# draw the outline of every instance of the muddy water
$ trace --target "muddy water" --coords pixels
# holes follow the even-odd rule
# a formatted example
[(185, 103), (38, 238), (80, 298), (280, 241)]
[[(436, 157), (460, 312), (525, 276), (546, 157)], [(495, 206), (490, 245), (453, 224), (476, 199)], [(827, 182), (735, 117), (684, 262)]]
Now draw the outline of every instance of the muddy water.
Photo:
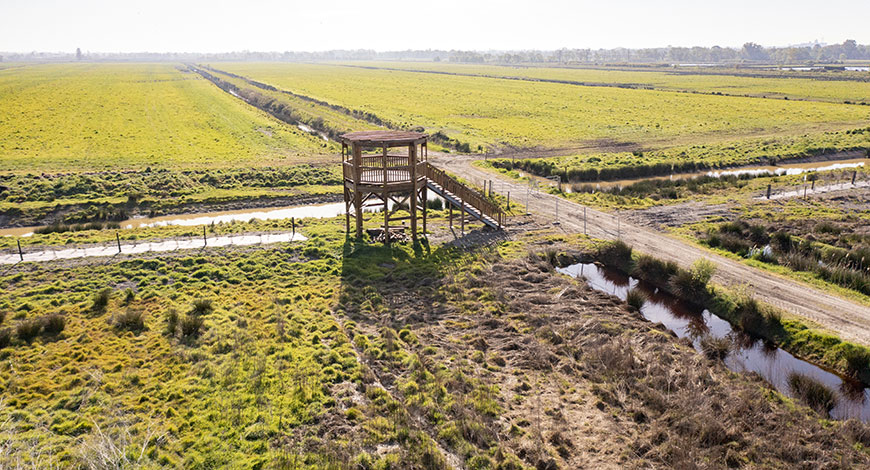
[[(209, 247), (240, 246), (296, 241), (303, 241), (307, 238), (298, 233), (268, 233), (257, 235), (218, 236), (204, 239), (193, 237), (186, 239), (176, 239), (132, 244), (126, 243), (120, 245), (120, 254), (139, 254), (149, 252), (161, 252)], [(115, 244), (102, 244), (76, 248), (45, 249), (42, 251), (24, 252), (24, 261), (37, 262), (88, 257), (109, 256), (119, 254), (119, 246)], [(17, 263), (22, 260), (18, 253), (12, 254), (0, 254), (0, 265)]]
[[(205, 225), (236, 222), (248, 222), (255, 219), (264, 220), (271, 220), (295, 218), (330, 218), (345, 214), (345, 207), (343, 202), (333, 203), (283, 207), (264, 209), (251, 209), (171, 215), (148, 218), (144, 217), (128, 219), (119, 223), (122, 229), (166, 226), (170, 225), (189, 226)], [(29, 237), (40, 227), (15, 227), (17, 228), (0, 229), (0, 236)], [(427, 194), (429, 200), (441, 199), (431, 191)], [(391, 201), (390, 207), (394, 206)]]
[[(248, 222), (255, 219), (266, 220), (297, 218), (329, 218), (344, 214), (344, 203), (331, 203), (325, 204), (283, 207), (270, 209), (253, 209), (172, 215), (149, 218), (145, 217), (129, 219), (119, 223), (125, 229), (174, 225), (186, 226), (209, 225), (213, 223)], [(20, 227), (0, 230), (0, 236), (11, 236), (26, 237), (32, 235), (38, 227)]]
[(837, 395), (837, 405), (831, 412), (832, 417), (838, 419), (856, 418), (870, 423), (870, 390), (850, 380), (844, 380), (839, 376), (813, 364), (795, 357), (786, 351), (761, 341), (751, 339), (744, 333), (733, 330), (728, 322), (712, 314), (708, 310), (696, 308), (646, 283), (610, 270), (603, 269), (593, 264), (576, 264), (558, 270), (567, 275), (585, 277), (589, 285), (595, 289), (614, 295), (624, 300), (629, 288), (638, 288), (649, 297), (640, 312), (649, 321), (662, 323), (679, 337), (691, 339), (696, 349), (700, 351), (700, 339), (707, 334), (717, 338), (729, 338), (733, 347), (723, 361), (729, 369), (736, 372), (756, 372), (780, 392), (792, 396), (787, 382), (790, 372), (799, 372), (815, 378), (829, 386)]

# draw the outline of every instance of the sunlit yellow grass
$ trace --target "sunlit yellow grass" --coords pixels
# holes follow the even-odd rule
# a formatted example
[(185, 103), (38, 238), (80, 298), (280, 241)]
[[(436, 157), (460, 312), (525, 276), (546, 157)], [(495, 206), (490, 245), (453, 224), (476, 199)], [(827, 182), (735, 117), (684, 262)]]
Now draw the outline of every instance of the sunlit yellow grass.
[(218, 89), (194, 73), (182, 72), (183, 67), (176, 64), (45, 64), (0, 70), (0, 161), (4, 170), (24, 171), (28, 170), (55, 171), (82, 169), (122, 169), (126, 168), (261, 165), (306, 160), (313, 155), (332, 153), (332, 149), (322, 141), (274, 119)]
[(291, 91), (350, 108), (370, 112), (398, 126), (425, 126), (430, 132), (441, 131), (477, 146), (560, 147), (601, 139), (623, 142), (647, 142), (690, 137), (753, 134), (760, 132), (804, 133), (808, 127), (859, 125), (870, 119), (870, 107), (818, 102), (802, 102), (601, 87), (586, 87), (562, 84), (357, 68), (334, 65), (233, 63), (218, 65), (223, 69)]

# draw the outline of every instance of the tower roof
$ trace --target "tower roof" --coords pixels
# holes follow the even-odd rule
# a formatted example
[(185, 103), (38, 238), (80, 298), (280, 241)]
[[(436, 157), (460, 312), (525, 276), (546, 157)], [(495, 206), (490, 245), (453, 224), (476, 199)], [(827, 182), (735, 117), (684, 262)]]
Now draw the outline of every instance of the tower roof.
[(417, 144), (427, 141), (428, 134), (421, 132), (385, 130), (387, 131), (362, 131), (346, 133), (340, 136), (341, 141), (347, 144), (356, 143), (364, 146), (379, 147), (387, 147)]

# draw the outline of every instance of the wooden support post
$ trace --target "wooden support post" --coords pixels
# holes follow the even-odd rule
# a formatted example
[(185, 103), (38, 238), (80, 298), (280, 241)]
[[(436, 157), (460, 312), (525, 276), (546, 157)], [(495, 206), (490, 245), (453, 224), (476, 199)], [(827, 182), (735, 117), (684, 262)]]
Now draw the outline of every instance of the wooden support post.
[(853, 171), (851, 180), (851, 184), (854, 185), (855, 185), (856, 178), (857, 174), (857, 171)]
[(389, 216), (390, 214), (388, 202), (388, 184), (387, 179), (388, 175), (387, 164), (387, 159), (388, 147), (384, 146), (383, 149), (382, 159), (383, 169), (383, 191), (384, 213), (384, 226), (385, 244), (390, 245), (389, 220)]
[(207, 246), (206, 226), (203, 226), (203, 232), (204, 246)]
[(291, 217), (291, 224), (292, 230), (292, 234), (295, 238), (296, 226), (295, 221), (295, 217)]
[(116, 232), (116, 238), (118, 249), (118, 253), (121, 253), (121, 246), (118, 232)]
[(410, 205), (410, 227), (412, 239), (412, 243), (417, 244), (417, 186), (416, 167), (417, 159), (416, 144), (409, 144), (409, 159), (411, 186)]
[(509, 212), (511, 208), (510, 201), (510, 193), (508, 190), (507, 195), (507, 209)]
[(453, 209), (452, 211), (453, 204), (448, 201), (447, 200), (448, 209), (449, 225), (452, 231), (453, 225)]
[(356, 218), (355, 222), (356, 226), (356, 237), (361, 239), (363, 230), (363, 221), (362, 198), (358, 185), (361, 183), (361, 164), (362, 160), (361, 153), (361, 147), (355, 143), (352, 146), (354, 174), (354, 183), (353, 187), (354, 195), (354, 209), (356, 214)]
[(814, 178), (811, 183), (811, 190), (813, 190), (814, 192), (815, 180)]
[(21, 261), (23, 261), (23, 252), (21, 247), (20, 240), (17, 240), (17, 244), (20, 258)]
[(769, 199), (770, 199), (771, 193), (772, 184), (768, 184), (766, 194), (766, 198)]

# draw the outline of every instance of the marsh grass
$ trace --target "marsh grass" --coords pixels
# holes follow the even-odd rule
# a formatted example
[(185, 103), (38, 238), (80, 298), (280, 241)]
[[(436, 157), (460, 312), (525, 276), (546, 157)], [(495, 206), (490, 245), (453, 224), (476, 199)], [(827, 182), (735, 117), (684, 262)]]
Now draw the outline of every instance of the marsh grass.
[(145, 320), (144, 322), (145, 313), (142, 309), (129, 307), (124, 312), (114, 315), (111, 321), (112, 325), (117, 329), (130, 331), (136, 333), (142, 332), (145, 328)]
[(43, 325), (41, 320), (36, 318), (21, 320), (15, 327), (17, 337), (22, 341), (28, 343), (38, 336), (42, 329)]
[(706, 335), (700, 339), (699, 344), (703, 353), (710, 359), (717, 359), (721, 360), (725, 358), (732, 348), (731, 340), (726, 337), (722, 337), (718, 338), (711, 335)]
[(101, 313), (105, 312), (111, 298), (112, 292), (113, 292), (111, 288), (106, 287), (94, 294), (91, 308), (92, 312), (97, 313)]
[(64, 316), (58, 313), (54, 313), (52, 314), (48, 314), (41, 318), (42, 326), (44, 333), (48, 335), (58, 335), (64, 330), (66, 323)]
[(632, 288), (627, 291), (626, 298), (626, 303), (634, 309), (639, 311), (647, 301), (647, 296), (644, 292), (637, 288)]

